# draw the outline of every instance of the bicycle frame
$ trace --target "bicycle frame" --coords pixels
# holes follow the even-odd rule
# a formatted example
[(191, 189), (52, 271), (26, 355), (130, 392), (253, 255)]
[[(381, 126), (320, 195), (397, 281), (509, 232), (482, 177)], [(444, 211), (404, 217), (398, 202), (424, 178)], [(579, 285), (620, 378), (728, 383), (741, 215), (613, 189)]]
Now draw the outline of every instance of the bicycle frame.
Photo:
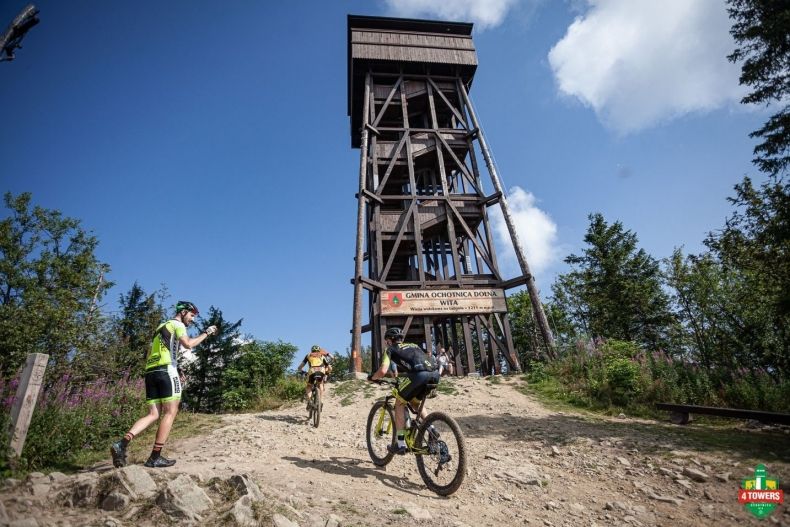
[[(409, 413), (413, 415), (411, 427), (406, 430), (405, 441), (409, 452), (415, 455), (421, 455), (430, 453), (427, 449), (421, 449), (415, 444), (417, 432), (422, 423), (420, 419), (420, 415), (424, 407), (427, 397), (423, 397), (418, 407), (415, 411), (412, 407), (410, 402), (405, 405)], [(388, 423), (386, 431), (382, 430), (383, 423), (386, 410), (383, 406), (376, 425), (376, 432), (380, 434), (383, 432), (391, 436), (391, 427), (395, 424), (392, 422)], [(392, 407), (394, 413), (396, 410), (394, 402), (397, 400), (398, 386), (393, 386), (391, 394), (383, 398), (378, 399), (384, 401), (386, 405)]]

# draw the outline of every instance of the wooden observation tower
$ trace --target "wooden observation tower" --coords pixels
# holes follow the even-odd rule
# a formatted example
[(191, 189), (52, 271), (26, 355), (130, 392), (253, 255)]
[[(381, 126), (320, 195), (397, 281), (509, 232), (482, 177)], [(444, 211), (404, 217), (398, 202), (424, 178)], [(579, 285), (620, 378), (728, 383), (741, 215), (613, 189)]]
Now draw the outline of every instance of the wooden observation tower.
[[(443, 346), (449, 353), (458, 374), (500, 372), (500, 356), (514, 369), (519, 369), (508, 320), (505, 290), (527, 284), (538, 324), (549, 347), (554, 345), (532, 276), (516, 233), (498, 175), (468, 94), (477, 65), (477, 57), (471, 35), (473, 24), (349, 15), (348, 20), (348, 114), (350, 118), (352, 147), (360, 149), (357, 231), (352, 338), (353, 369), (360, 371), (361, 332), (372, 332), (373, 366), (378, 367), (386, 328), (398, 325), (407, 335), (407, 341), (421, 344), (426, 351)], [(501, 275), (495, 253), (492, 228), (487, 211), (492, 206), (501, 206), (523, 274), (510, 280)], [(482, 153), (492, 190), (485, 192), (479, 157)], [(363, 289), (368, 290), (368, 323), (362, 325)]]

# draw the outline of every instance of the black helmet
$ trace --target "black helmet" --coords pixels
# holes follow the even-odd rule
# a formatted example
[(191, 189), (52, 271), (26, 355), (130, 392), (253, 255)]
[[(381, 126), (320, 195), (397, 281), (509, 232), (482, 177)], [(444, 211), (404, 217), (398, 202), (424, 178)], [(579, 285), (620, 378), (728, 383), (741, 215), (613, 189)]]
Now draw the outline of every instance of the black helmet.
[(394, 340), (396, 341), (403, 340), (404, 335), (401, 329), (397, 327), (389, 328), (385, 333), (384, 338)]
[(184, 310), (190, 311), (196, 315), (200, 313), (198, 309), (192, 302), (188, 301), (181, 300), (176, 303), (176, 312), (179, 313)]

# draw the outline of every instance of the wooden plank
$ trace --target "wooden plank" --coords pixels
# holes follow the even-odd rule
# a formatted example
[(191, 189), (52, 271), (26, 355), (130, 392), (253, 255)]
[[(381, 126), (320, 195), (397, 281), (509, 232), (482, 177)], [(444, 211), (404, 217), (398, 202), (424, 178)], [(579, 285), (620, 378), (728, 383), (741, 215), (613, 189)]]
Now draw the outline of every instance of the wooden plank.
[(501, 287), (506, 290), (526, 284), (529, 279), (528, 277), (520, 276), (501, 282)]
[(376, 194), (380, 195), (384, 188), (387, 182), (396, 163), (395, 163), (404, 145), (405, 145), (408, 134), (404, 132), (402, 137), (389, 161), (384, 177), (379, 185), (375, 190)]
[(467, 374), (476, 372), (476, 366), (473, 353), (473, 344), (469, 324), (469, 317), (460, 317), (461, 319), (467, 358)]
[(398, 249), (409, 222), (409, 218), (413, 213), (414, 208), (416, 205), (416, 200), (413, 200), (408, 210), (401, 216), (402, 222), (399, 230), (393, 245), (393, 247), (383, 271), (382, 272), (381, 280), (386, 281), (390, 269), (397, 253), (397, 249)]
[(476, 191), (479, 197), (484, 197), (485, 194), (475, 181), (472, 175), (469, 171), (468, 167), (458, 158), (444, 138), (440, 134), (436, 133), (435, 135), (450, 155), (456, 165)]
[(482, 254), (482, 256), (492, 273), (499, 279), (501, 279), (498, 271), (489, 259), (485, 251), (478, 243), (475, 236), (451, 201), (447, 201), (448, 205), (457, 218), (459, 223), (466, 234), (468, 239)]
[(388, 286), (385, 284), (369, 278), (364, 276), (359, 279), (362, 281), (363, 287), (371, 291), (387, 290)]
[(490, 375), (490, 367), (489, 360), (485, 342), (484, 341), (482, 329), (478, 316), (472, 317), (474, 327), (474, 331), (477, 336), (477, 341), (480, 360), (480, 372), (482, 376), (486, 376)]
[(392, 289), (392, 283), (387, 283), (389, 288), (381, 297), (381, 312), (383, 316), (400, 316), (413, 315), (418, 316), (459, 314), (464, 313), (469, 315), (488, 314), (498, 312), (504, 313), (507, 309), (504, 292), (500, 289), (428, 289), (424, 287), (420, 289), (408, 289), (402, 290)]
[[(417, 260), (418, 278), (420, 282), (425, 282), (425, 273), (423, 259), (422, 248), (421, 227), (419, 219), (419, 208), (416, 191), (416, 181), (414, 165), (414, 159), (411, 141), (411, 134), (407, 130), (406, 137), (406, 145), (407, 165), (409, 177), (410, 193), (414, 200), (412, 204), (413, 231), (415, 239), (416, 256)], [(403, 126), (409, 128), (408, 104), (405, 95), (405, 91), (401, 89), (401, 104), (403, 115)]]
[(456, 364), (456, 375), (461, 376), (465, 375), (464, 367), (460, 350), (458, 334), (457, 330), (458, 318), (452, 317), (450, 320), (450, 330), (452, 341), (454, 359)]
[(389, 93), (387, 98), (384, 103), (381, 110), (374, 120), (373, 125), (374, 127), (378, 126), (380, 121), (392, 100), (396, 92), (400, 86), (403, 80), (403, 77), (399, 77), (395, 84), (393, 86)]
[[(493, 265), (492, 271), (496, 276), (501, 277), (501, 274), (499, 270), (498, 265), (492, 231), (488, 218), (488, 214), (484, 211), (483, 218), (483, 227), (486, 239), (485, 241), (491, 261)], [(479, 226), (478, 231), (479, 233)]]
[(361, 133), (360, 164), (358, 198), (357, 225), (356, 239), (354, 289), (352, 323), (351, 364), (352, 372), (360, 371), (361, 367), (360, 351), (361, 347), (361, 336), (362, 286), (361, 278), (363, 274), (365, 227), (367, 216), (367, 200), (363, 199), (362, 194), (367, 187), (367, 172), (369, 157), (369, 135), (368, 130), (364, 125), (369, 122), (369, 105), (372, 79), (369, 73), (365, 77), (363, 120), (363, 127)]
[(447, 98), (439, 87), (435, 83), (430, 77), (428, 80), (430, 83), (436, 90), (440, 97), (458, 120), (459, 120), (461, 125), (466, 129), (468, 129), (468, 125), (463, 117)]
[(432, 354), (433, 341), (432, 336), (432, 329), (433, 325), (430, 317), (423, 317), (423, 324), (425, 343), (426, 347), (425, 348), (426, 353)]
[(11, 411), (10, 444), (11, 450), (19, 457), (22, 452), (32, 417), (42, 384), (49, 356), (45, 354), (36, 353), (28, 355), (25, 366), (20, 379)]
[[(403, 327), (402, 331), (405, 336), (408, 332), (411, 326), (413, 320), (413, 316), (408, 316), (410, 317), (407, 317)], [(386, 320), (383, 318), (382, 316), (382, 320)]]
[[(506, 344), (509, 351), (507, 357), (511, 371), (521, 371), (520, 363), (514, 346), (511, 329), (508, 316), (505, 314), (501, 316), (501, 323), (503, 327), (503, 332), (505, 336)], [(497, 315), (497, 319), (499, 320), (499, 315)]]
[(683, 413), (691, 413), (705, 415), (711, 415), (723, 417), (756, 420), (762, 422), (790, 425), (790, 414), (786, 414), (770, 412), (727, 408), (677, 404), (667, 403), (656, 403), (656, 408), (660, 410)]
[[(504, 344), (500, 341), (495, 332), (490, 320), (486, 320), (486, 318), (481, 315), (479, 317), (481, 322), (484, 326), (489, 336), (489, 341), (494, 343), (497, 347), (504, 355), (508, 355), (508, 351)], [(492, 352), (493, 355), (493, 349)]]

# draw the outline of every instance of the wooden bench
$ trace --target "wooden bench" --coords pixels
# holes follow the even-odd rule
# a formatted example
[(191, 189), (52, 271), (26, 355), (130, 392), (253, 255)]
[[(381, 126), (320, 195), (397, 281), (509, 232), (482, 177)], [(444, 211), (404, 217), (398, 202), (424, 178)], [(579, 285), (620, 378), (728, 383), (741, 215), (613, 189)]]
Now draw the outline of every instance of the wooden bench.
[(761, 411), (689, 405), (674, 404), (668, 403), (656, 403), (656, 408), (670, 412), (670, 421), (675, 424), (683, 425), (688, 424), (691, 420), (690, 414), (712, 415), (716, 416), (732, 418), (756, 420), (765, 423), (772, 423), (790, 425), (790, 414), (785, 414)]

